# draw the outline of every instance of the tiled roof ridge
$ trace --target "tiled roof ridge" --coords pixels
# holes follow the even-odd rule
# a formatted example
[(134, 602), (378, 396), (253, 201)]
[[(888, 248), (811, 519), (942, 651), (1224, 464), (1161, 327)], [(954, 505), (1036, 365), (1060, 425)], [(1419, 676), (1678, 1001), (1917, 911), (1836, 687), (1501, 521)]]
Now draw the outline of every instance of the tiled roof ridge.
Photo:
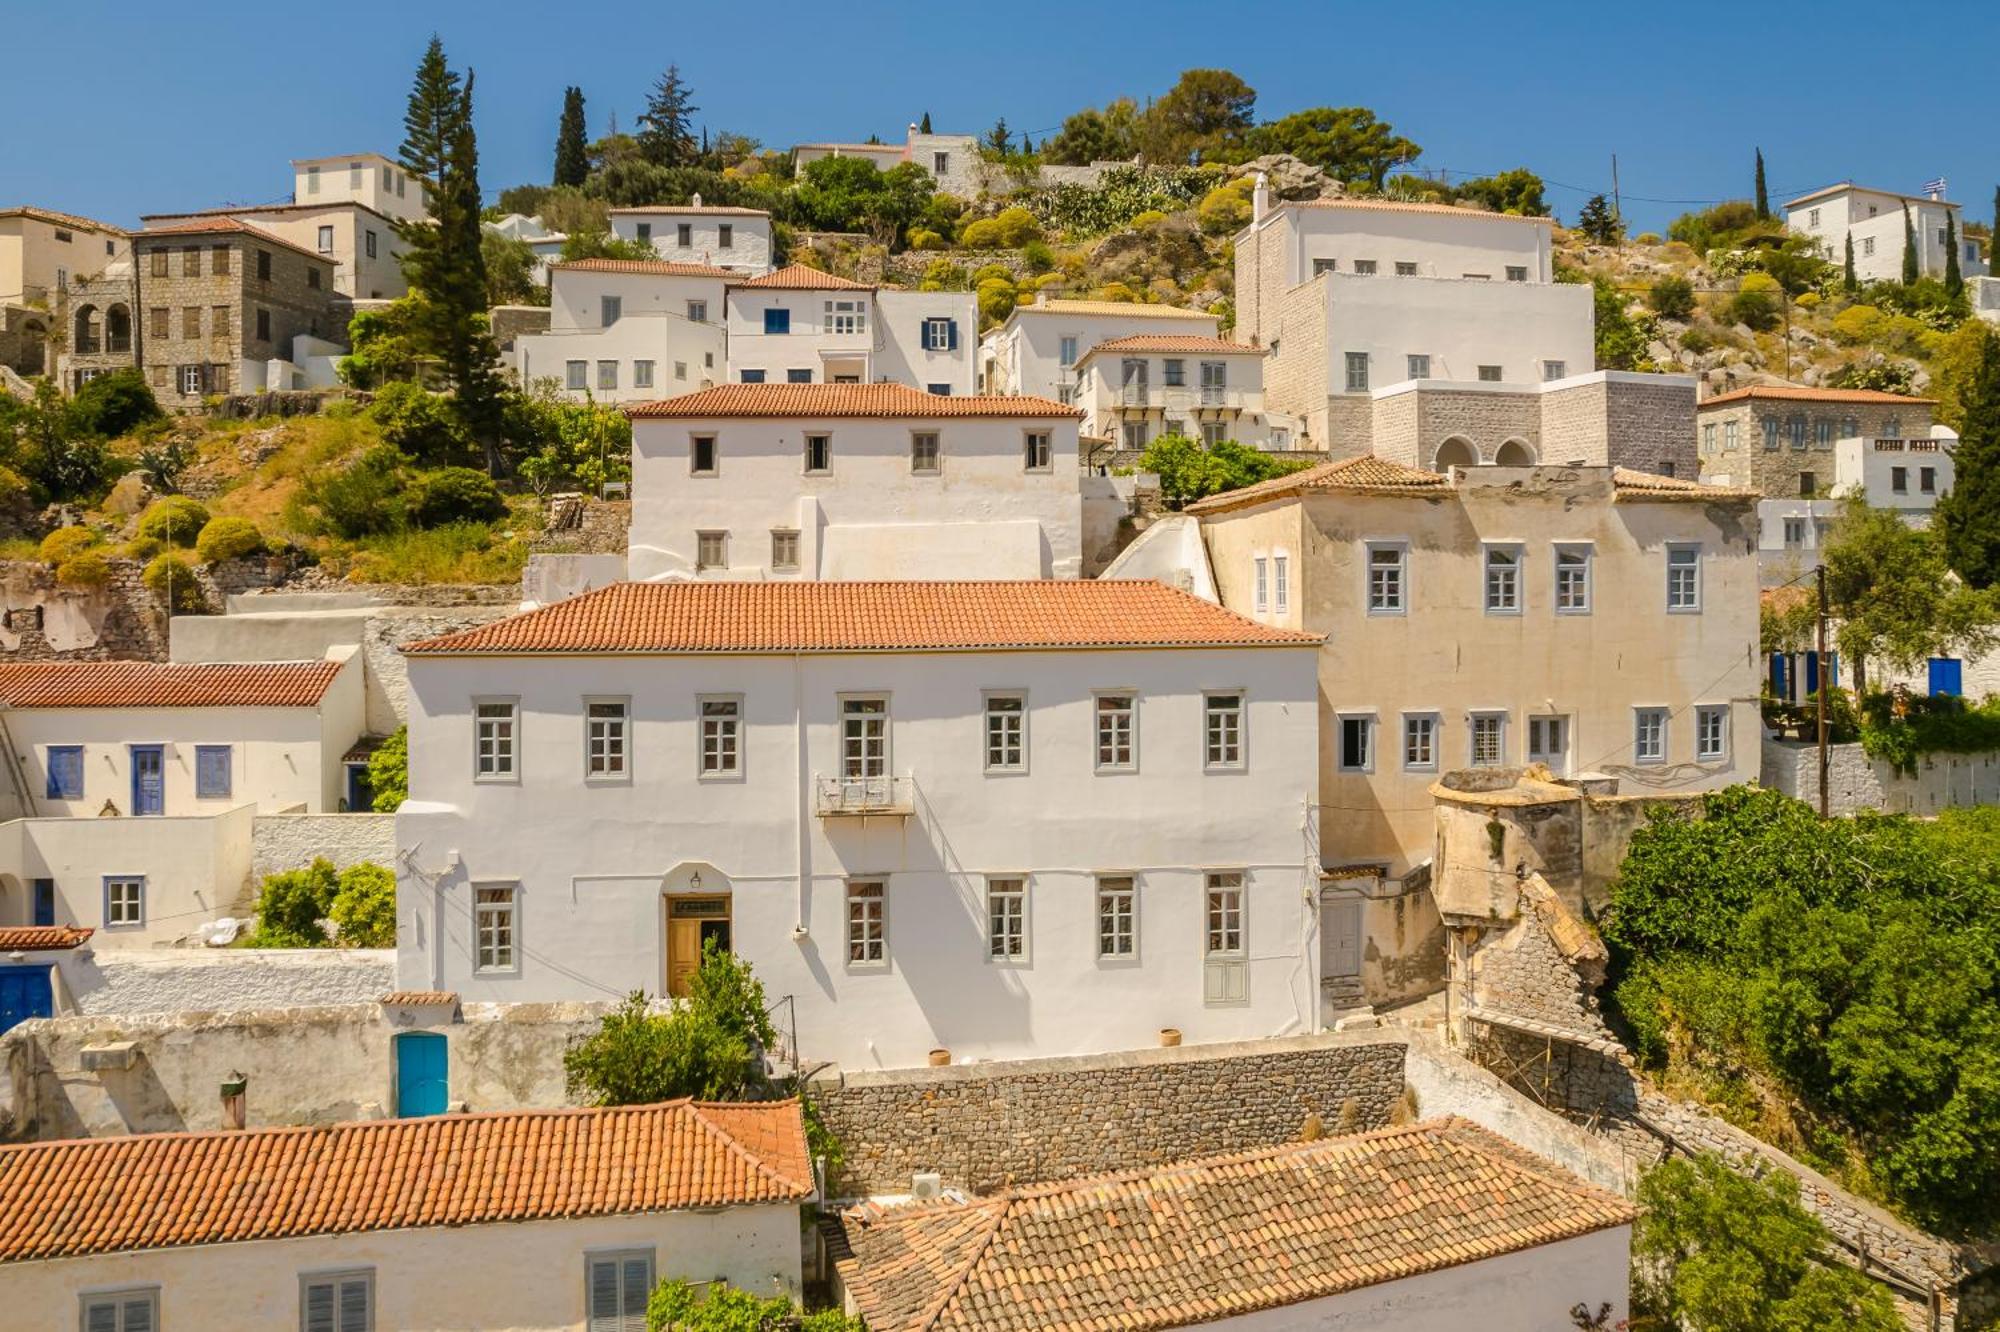
[(933, 1332), (939, 1321), (956, 1300), (1004, 1227), (1017, 1199), (1008, 1195), (985, 1204), (974, 1204), (982, 1207), (984, 1231), (952, 1279), (919, 1319), (915, 1332)]
[(347, 663), (325, 658), (260, 662), (167, 662), (120, 659), (97, 661), (0, 662), (0, 703), (23, 710), (104, 707), (318, 707)]
[[(812, 1180), (800, 1181), (780, 1174), (707, 1112), (715, 1107), (741, 1104), (726, 1102), (699, 1102), (690, 1097), (684, 1099), (690, 1113), (695, 1121), (727, 1150), (739, 1158), (762, 1178), (780, 1188), (811, 1191), (814, 1186)], [(797, 1095), (772, 1101), (753, 1103), (761, 1107), (772, 1107), (800, 1103)]]
[(131, 235), (134, 240), (180, 236), (214, 235), (232, 233), (246, 234), (271, 244), (289, 249), (303, 256), (333, 265), (332, 257), (317, 252), (231, 214), (214, 216), (210, 221), (182, 222), (163, 227), (147, 227)]
[(77, 227), (120, 236), (128, 236), (132, 234), (125, 228), (85, 216), (25, 203), (0, 208), (0, 217), (18, 214), (56, 225)]

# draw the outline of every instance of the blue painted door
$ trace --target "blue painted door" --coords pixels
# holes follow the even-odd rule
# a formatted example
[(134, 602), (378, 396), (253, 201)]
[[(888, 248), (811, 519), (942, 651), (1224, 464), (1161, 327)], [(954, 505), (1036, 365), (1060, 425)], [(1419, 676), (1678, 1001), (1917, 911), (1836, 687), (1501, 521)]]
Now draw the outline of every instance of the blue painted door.
[(397, 1116), (412, 1117), (439, 1115), (446, 1111), (448, 1102), (447, 1043), (443, 1034), (425, 1032), (399, 1033), (394, 1039), (397, 1093)]
[(53, 926), (55, 922), (55, 889), (54, 880), (49, 878), (37, 878), (33, 882), (32, 924), (36, 926)]
[(132, 807), (134, 815), (161, 815), (164, 811), (164, 768), (163, 747), (159, 745), (135, 745), (130, 748), (132, 769)]
[(47, 967), (14, 966), (0, 968), (0, 1033), (27, 1019), (52, 1016), (52, 991)]
[(346, 801), (348, 812), (370, 812), (372, 808), (372, 796), (368, 781), (368, 766), (364, 763), (348, 763), (346, 767)]
[(1937, 657), (1929, 659), (1929, 692), (1932, 696), (1943, 695), (1962, 695), (1962, 660), (1954, 658)]

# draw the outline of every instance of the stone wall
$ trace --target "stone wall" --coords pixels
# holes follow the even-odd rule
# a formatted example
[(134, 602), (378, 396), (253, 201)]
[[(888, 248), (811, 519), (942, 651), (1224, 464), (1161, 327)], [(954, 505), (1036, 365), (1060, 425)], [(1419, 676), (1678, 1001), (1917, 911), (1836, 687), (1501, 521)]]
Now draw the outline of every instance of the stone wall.
[[(246, 386), (237, 380), (244, 361), (261, 362), (289, 354), (294, 336), (302, 334), (334, 340), (344, 339), (346, 321), (334, 315), (333, 261), (288, 246), (230, 232), (187, 234), (147, 241), (133, 248), (139, 289), (135, 319), (139, 324), (140, 362), (162, 407), (185, 409), (200, 407), (205, 396), (244, 392)], [(189, 366), (204, 368), (200, 391), (186, 394), (180, 371)]]
[(309, 865), (315, 858), (324, 857), (340, 869), (365, 861), (392, 868), (396, 851), (393, 814), (337, 813), (333, 814), (286, 814), (257, 816), (252, 827), (252, 873), (258, 882), (269, 875)]
[[(1834, 441), (1855, 432), (1866, 439), (1894, 437), (1927, 438), (1932, 424), (1929, 405), (1913, 400), (1906, 404), (1884, 405), (1762, 400), (1751, 398), (1698, 412), (1700, 439), (1709, 439), (1708, 427), (1714, 426), (1715, 447), (1698, 454), (1703, 475), (1726, 474), (1733, 485), (1754, 487), (1768, 498), (1792, 498), (1801, 495), (1800, 474), (1810, 472), (1814, 478), (1814, 494), (1829, 495), (1836, 481)], [(1805, 420), (1805, 448), (1794, 448), (1788, 426), (1794, 416)], [(1778, 448), (1765, 448), (1765, 419), (1778, 423)], [(1728, 424), (1737, 426), (1735, 450), (1726, 449)], [(1819, 444), (1822, 421), (1831, 427), (1826, 444)]]
[[(1676, 377), (1677, 383), (1646, 383), (1614, 378), (1605, 385), (1603, 412), (1596, 425), (1607, 463), (1648, 472), (1665, 473), (1669, 464), (1676, 477), (1693, 480), (1699, 473), (1694, 383)], [(1551, 442), (1547, 455), (1566, 459), (1575, 455), (1556, 451), (1553, 431), (1545, 423)]]
[(58, 963), (65, 1000), (77, 1013), (87, 1015), (170, 1013), (192, 1010), (215, 1012), (372, 1002), (394, 989), (394, 950), (307, 949), (289, 950), (184, 948), (67, 955)]
[(815, 1087), (825, 1120), (847, 1149), (843, 1178), (835, 1187), (844, 1194), (908, 1191), (913, 1172), (938, 1171), (948, 1184), (975, 1190), (1124, 1169), (1296, 1140), (1309, 1115), (1317, 1113), (1330, 1133), (1341, 1123), (1343, 1105), (1351, 1100), (1356, 1128), (1384, 1126), (1403, 1088), (1403, 1046), (1399, 1038), (1369, 1032), (1135, 1051), (1106, 1055), (848, 1074)]
[(106, 660), (121, 659), (165, 660), (167, 653), (166, 617), (140, 579), (144, 567), (134, 561), (111, 560), (109, 580), (101, 586), (71, 588), (57, 584), (52, 568), (37, 561), (0, 561), (0, 654), (12, 661)]
[[(1920, 756), (1915, 776), (1899, 775), (1888, 762), (1869, 758), (1859, 743), (1829, 746), (1828, 811), (1839, 816), (1865, 809), (1930, 816), (1948, 808), (2000, 803), (2000, 753), (1957, 754), (1935, 753)], [(1762, 742), (1761, 784), (1817, 806), (1819, 796), (1817, 746), (1811, 743), (1779, 740), (1766, 736)]]

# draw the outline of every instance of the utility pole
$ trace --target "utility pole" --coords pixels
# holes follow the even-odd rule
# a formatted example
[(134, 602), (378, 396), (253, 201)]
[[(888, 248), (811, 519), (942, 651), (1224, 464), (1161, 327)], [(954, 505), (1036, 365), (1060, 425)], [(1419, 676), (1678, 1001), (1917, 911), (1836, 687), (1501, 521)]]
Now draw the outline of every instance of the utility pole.
[(1817, 728), (1819, 812), (1823, 819), (1829, 816), (1828, 782), (1829, 778), (1829, 717), (1828, 597), (1825, 565), (1822, 561), (1816, 568), (1818, 610), (1817, 619), (1818, 684), (1817, 699)]
[(1614, 218), (1622, 224), (1622, 197), (1620, 192), (1617, 156), (1614, 152), (1611, 156), (1611, 165), (1613, 181), (1613, 206)]

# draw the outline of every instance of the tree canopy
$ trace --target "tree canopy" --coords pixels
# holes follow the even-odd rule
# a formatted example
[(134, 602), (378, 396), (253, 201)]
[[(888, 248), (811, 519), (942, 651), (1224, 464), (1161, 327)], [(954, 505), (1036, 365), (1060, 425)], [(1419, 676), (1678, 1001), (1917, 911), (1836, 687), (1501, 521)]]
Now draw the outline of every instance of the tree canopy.
[(552, 185), (578, 187), (584, 184), (589, 172), (584, 96), (580, 88), (571, 85), (566, 91), (557, 135)]
[(692, 90), (682, 77), (677, 66), (670, 64), (648, 95), (646, 109), (637, 119), (640, 130), (636, 140), (645, 159), (656, 166), (669, 167), (693, 165), (699, 157), (699, 140), (694, 130), (692, 117), (699, 109), (692, 101)]
[[(1255, 153), (1286, 153), (1323, 169), (1332, 177), (1350, 185), (1365, 185), (1380, 191), (1390, 170), (1418, 158), (1421, 148), (1365, 107), (1320, 107), (1296, 112), (1256, 128), (1249, 136), (1250, 146)], [(1535, 181), (1535, 195), (1539, 203), (1540, 181)]]
[(2000, 617), (1992, 594), (1972, 588), (1950, 575), (1938, 531), (1913, 528), (1896, 511), (1870, 507), (1863, 496), (1846, 499), (1824, 555), (1829, 601), (1838, 620), (1836, 637), (1843, 660), (1854, 664), (1857, 690), (1865, 689), (1865, 661), (1880, 660), (1899, 670), (1914, 670), (1932, 656), (1979, 654), (2000, 642), (1994, 623)]
[(1937, 502), (1936, 520), (1945, 558), (1951, 569), (1971, 587), (1990, 591), (2000, 585), (2000, 338), (1977, 321), (1970, 321), (1956, 336), (1977, 344), (1975, 367), (1959, 401), (1959, 442), (1953, 456), (1955, 474), (1952, 489)]

